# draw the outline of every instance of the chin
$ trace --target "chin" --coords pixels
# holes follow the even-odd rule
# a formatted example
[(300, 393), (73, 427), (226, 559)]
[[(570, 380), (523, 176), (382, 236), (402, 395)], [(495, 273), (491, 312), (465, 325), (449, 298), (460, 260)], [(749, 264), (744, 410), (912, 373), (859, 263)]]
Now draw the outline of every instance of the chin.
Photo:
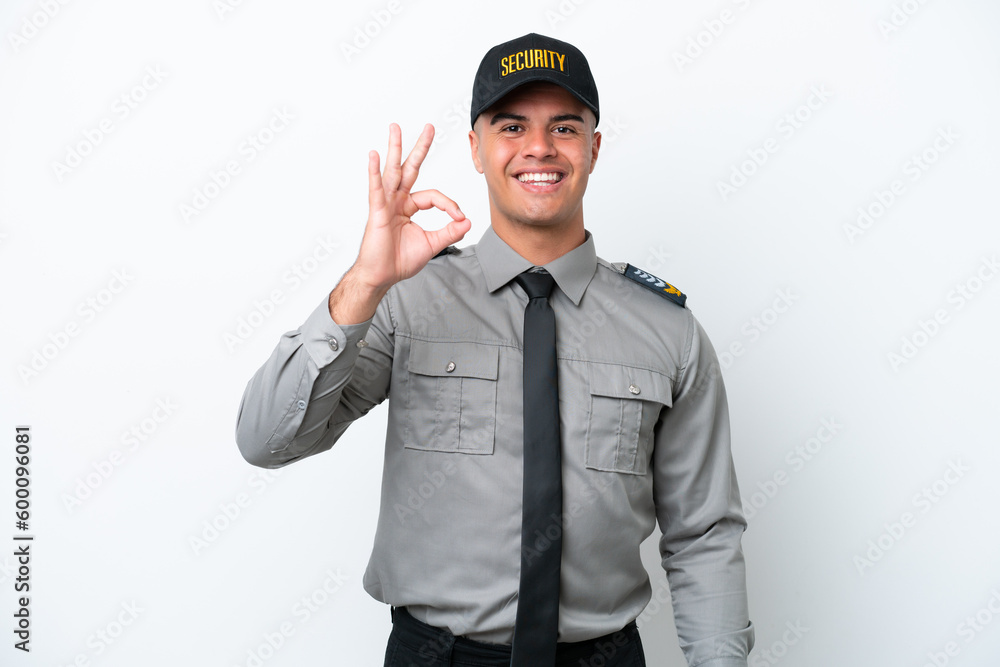
[(553, 227), (558, 226), (564, 222), (563, 218), (556, 218), (548, 215), (540, 214), (534, 215), (525, 215), (512, 218), (513, 221), (527, 226), (538, 227)]

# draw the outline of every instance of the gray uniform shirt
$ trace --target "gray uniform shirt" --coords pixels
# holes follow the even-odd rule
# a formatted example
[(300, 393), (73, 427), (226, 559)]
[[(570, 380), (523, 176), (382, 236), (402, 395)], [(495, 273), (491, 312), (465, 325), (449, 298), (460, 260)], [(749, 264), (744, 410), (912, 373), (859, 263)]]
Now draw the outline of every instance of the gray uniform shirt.
[[(353, 421), (390, 397), (379, 522), (363, 586), (377, 600), (407, 608), (419, 620), (483, 642), (512, 642), (520, 568), (522, 483), (522, 332), (526, 295), (511, 279), (532, 266), (488, 228), (478, 244), (434, 258), (417, 275), (390, 288), (370, 321), (344, 327), (332, 322), (325, 299), (298, 330), (287, 333), (248, 384), (240, 408), (236, 433), (240, 452), (253, 464), (272, 469), (329, 449)], [(740, 541), (745, 525), (732, 459), (726, 396), (715, 351), (690, 311), (625, 278), (616, 266), (597, 257), (590, 232), (582, 245), (544, 266), (557, 281), (550, 300), (556, 319), (564, 506), (548, 530), (563, 532), (559, 642), (579, 641), (619, 630), (640, 614), (652, 596), (649, 579), (640, 559), (640, 546), (658, 519), (663, 535), (659, 547), (672, 593), (678, 634), (689, 665), (742, 666), (753, 642)], [(544, 548), (546, 536), (539, 534), (532, 548)]]

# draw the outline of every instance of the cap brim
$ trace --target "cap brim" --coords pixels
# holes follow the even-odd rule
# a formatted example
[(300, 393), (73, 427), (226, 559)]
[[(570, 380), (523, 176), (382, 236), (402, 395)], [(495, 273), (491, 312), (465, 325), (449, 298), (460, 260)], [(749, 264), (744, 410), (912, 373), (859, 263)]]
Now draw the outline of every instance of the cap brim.
[(566, 85), (565, 81), (560, 78), (542, 71), (540, 72), (525, 75), (520, 81), (513, 86), (509, 88), (497, 93), (489, 98), (483, 103), (482, 108), (476, 115), (476, 119), (509, 94), (526, 84), (541, 81), (555, 84), (563, 88), (569, 92), (595, 114), (595, 128), (599, 117), (599, 111), (593, 108), (578, 91), (574, 90), (571, 86)]

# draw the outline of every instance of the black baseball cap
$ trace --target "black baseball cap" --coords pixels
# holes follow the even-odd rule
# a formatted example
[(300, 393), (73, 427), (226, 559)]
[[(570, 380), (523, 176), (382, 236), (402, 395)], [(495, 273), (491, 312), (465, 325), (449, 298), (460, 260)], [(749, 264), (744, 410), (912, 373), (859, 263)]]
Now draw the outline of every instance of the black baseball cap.
[(518, 86), (535, 81), (547, 81), (565, 88), (593, 111), (599, 121), (598, 91), (588, 63), (582, 52), (571, 44), (535, 33), (531, 33), (494, 47), (487, 52), (480, 65), (474, 83), (471, 110), (471, 122), (473, 127), (478, 116)]

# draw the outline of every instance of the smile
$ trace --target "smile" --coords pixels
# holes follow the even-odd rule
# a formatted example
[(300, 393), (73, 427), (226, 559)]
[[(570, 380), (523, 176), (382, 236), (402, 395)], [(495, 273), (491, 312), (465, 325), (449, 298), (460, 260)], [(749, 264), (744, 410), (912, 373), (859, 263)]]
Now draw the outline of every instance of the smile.
[(527, 183), (545, 186), (557, 183), (564, 178), (563, 174), (556, 172), (546, 172), (542, 173), (532, 172), (527, 172), (516, 176), (517, 180), (523, 183)]

